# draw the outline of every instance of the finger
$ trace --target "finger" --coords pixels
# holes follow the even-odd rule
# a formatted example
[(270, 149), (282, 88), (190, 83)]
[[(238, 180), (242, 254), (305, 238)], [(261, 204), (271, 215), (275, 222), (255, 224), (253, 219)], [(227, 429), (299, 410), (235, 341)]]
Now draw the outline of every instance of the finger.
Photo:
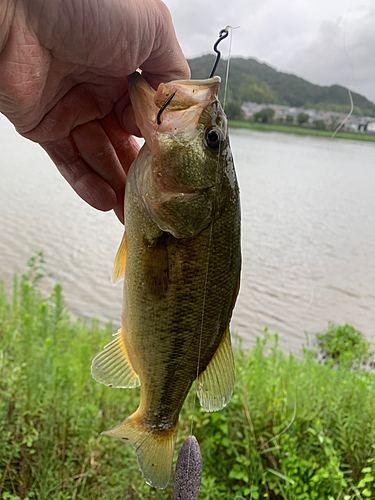
[(102, 211), (109, 211), (117, 205), (117, 197), (113, 188), (100, 176), (92, 170), (88, 166), (81, 156), (71, 136), (66, 138), (42, 144), (42, 145), (63, 176), (81, 198), (93, 207)]
[(169, 10), (163, 2), (156, 1), (152, 3), (156, 11), (154, 17), (157, 21), (157, 29), (155, 37), (154, 47), (149, 57), (141, 66), (143, 75), (154, 89), (162, 82), (166, 83), (172, 80), (190, 79), (190, 70), (177, 39)]
[(122, 114), (122, 120), (123, 126), (127, 132), (131, 135), (139, 137), (142, 137), (142, 135), (137, 125), (136, 126), (134, 111), (132, 106), (127, 106), (124, 110)]
[[(117, 215), (123, 223), (123, 215), (121, 211), (124, 196), (126, 179), (126, 173), (130, 165), (123, 159), (126, 171), (120, 161), (114, 145), (107, 135), (101, 123), (95, 120), (72, 130), (71, 135), (80, 154), (85, 163), (108, 184), (112, 187), (116, 197), (113, 207)], [(111, 123), (107, 119), (107, 129), (112, 130), (112, 140), (117, 143), (117, 147), (120, 148), (120, 142), (118, 134)], [(125, 134), (123, 130), (122, 134), (122, 138)], [(126, 153), (122, 156), (126, 157)]]
[(97, 83), (81, 83), (74, 86), (61, 98), (53, 106), (34, 129), (25, 131), (19, 126), (17, 130), (27, 138), (36, 142), (42, 143), (52, 140), (57, 140), (66, 138), (73, 129), (97, 119), (101, 119), (109, 113), (113, 106), (127, 88), (127, 83), (126, 78), (113, 78), (97, 77)]
[[(126, 175), (128, 172), (131, 165), (137, 156), (140, 147), (134, 138), (123, 130), (115, 113), (112, 112), (104, 118), (100, 123), (114, 148), (118, 159)], [(117, 204), (114, 210), (117, 216), (122, 223), (124, 222), (124, 204), (125, 186), (120, 191), (116, 191), (117, 197)]]
[(152, 87), (156, 90), (160, 83), (167, 83), (171, 81), (178, 80), (184, 80), (190, 78), (190, 70), (187, 65), (186, 71), (184, 70), (180, 72), (151, 72), (144, 70), (142, 65), (142, 75), (146, 80), (149, 84)]
[(120, 221), (124, 222), (123, 209), (126, 175), (139, 150), (139, 146), (135, 139), (125, 132), (120, 125), (114, 112), (112, 112), (100, 121), (94, 121), (78, 127), (73, 130), (69, 139), (57, 141), (43, 145), (53, 160), (62, 174), (82, 198), (95, 208), (102, 210), (109, 210), (113, 208)]
[(135, 118), (133, 109), (132, 109), (129, 92), (127, 91), (118, 101), (115, 106), (115, 110), (116, 116), (123, 129), (130, 135), (133, 135), (138, 137), (142, 137), (141, 133), (135, 122)]
[(117, 204), (114, 208), (113, 211), (114, 209), (115, 214), (121, 223), (124, 224), (124, 197), (122, 197), (121, 200), (119, 200)]
[(98, 121), (95, 120), (78, 127), (71, 131), (71, 136), (82, 158), (87, 165), (111, 186), (116, 193), (124, 188), (126, 180), (126, 174), (119, 160), (114, 147), (107, 135), (102, 126)]
[(115, 151), (121, 165), (126, 174), (127, 174), (132, 163), (138, 155), (139, 148), (140, 148), (137, 142), (132, 135), (123, 129), (115, 113), (116, 112), (111, 112), (103, 119), (99, 121), (111, 143)]

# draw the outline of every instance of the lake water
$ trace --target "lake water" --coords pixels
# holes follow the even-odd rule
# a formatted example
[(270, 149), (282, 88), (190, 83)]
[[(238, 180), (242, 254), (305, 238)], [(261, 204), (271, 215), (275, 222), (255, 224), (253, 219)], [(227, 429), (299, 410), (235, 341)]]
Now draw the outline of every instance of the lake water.
[[(348, 322), (364, 333), (375, 348), (375, 144), (244, 130), (231, 130), (231, 142), (241, 190), (243, 267), (241, 289), (232, 321), (232, 331), (242, 336), (244, 347), (250, 347), (266, 325), (271, 333), (278, 332), (283, 349), (299, 352), (305, 341), (305, 331), (311, 336), (327, 327), (328, 320), (341, 324)], [(63, 179), (40, 147), (18, 136), (7, 120), (0, 116), (0, 276), (10, 291), (13, 273), (23, 273), (33, 250), (44, 250), (50, 275), (41, 283), (43, 292), (49, 293), (56, 281), (61, 282), (70, 311), (76, 316), (97, 317), (102, 321), (112, 320), (118, 327), (121, 310), (121, 285), (112, 288), (110, 278), (113, 260), (122, 235), (122, 227), (112, 213), (100, 213), (84, 203)]]

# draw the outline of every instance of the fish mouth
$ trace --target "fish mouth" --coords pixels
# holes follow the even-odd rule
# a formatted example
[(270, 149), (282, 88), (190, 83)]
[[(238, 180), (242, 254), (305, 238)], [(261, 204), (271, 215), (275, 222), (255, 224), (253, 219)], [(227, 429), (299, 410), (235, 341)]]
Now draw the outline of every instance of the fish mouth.
[[(189, 132), (197, 129), (199, 119), (204, 109), (216, 100), (220, 83), (220, 77), (216, 76), (206, 80), (180, 80), (167, 83), (161, 83), (156, 91), (150, 86), (140, 73), (136, 72), (128, 76), (128, 85), (130, 98), (134, 112), (136, 124), (150, 149), (154, 150), (157, 146), (157, 133), (174, 134), (178, 131)], [(175, 93), (172, 100), (163, 112), (158, 122), (158, 112), (174, 91)]]

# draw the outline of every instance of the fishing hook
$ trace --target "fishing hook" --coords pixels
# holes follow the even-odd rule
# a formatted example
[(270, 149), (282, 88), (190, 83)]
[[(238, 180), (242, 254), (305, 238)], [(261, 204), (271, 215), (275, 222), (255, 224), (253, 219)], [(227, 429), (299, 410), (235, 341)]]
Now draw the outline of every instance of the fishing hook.
[(166, 101), (160, 109), (157, 115), (157, 124), (160, 125), (161, 123), (161, 115), (168, 105), (169, 105), (177, 91), (176, 89)]
[[(211, 72), (209, 78), (212, 78), (216, 70), (221, 57), (221, 53), (217, 48), (219, 43), (223, 40), (228, 37), (229, 33), (228, 27), (223, 29), (219, 31), (219, 37), (215, 43), (213, 49), (216, 54), (217, 54), (215, 62)], [(163, 112), (170, 103), (172, 100), (177, 91), (175, 91), (166, 101), (160, 109), (157, 115), (157, 124), (160, 125), (161, 123), (161, 116)]]
[(221, 53), (217, 48), (218, 44), (229, 35), (229, 32), (228, 27), (223, 29), (219, 31), (219, 37), (215, 43), (213, 49), (216, 54), (217, 54), (215, 62), (211, 72), (209, 76), (211, 79), (214, 75), (221, 57)]

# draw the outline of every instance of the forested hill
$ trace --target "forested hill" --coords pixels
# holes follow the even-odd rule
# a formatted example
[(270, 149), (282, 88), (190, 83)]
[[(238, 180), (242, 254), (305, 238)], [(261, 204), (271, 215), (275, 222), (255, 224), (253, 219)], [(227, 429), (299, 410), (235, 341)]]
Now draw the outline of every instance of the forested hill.
[[(350, 108), (348, 92), (346, 88), (339, 85), (323, 86), (316, 85), (292, 74), (280, 72), (265, 63), (261, 63), (252, 58), (247, 59), (237, 57), (230, 59), (229, 81), (227, 93), (227, 99), (241, 103), (247, 101), (262, 103), (276, 103), (298, 107), (323, 109), (331, 111), (347, 112)], [(214, 54), (188, 60), (192, 74), (192, 78), (198, 79), (207, 78), (210, 73), (215, 60)], [(375, 104), (362, 95), (353, 92), (352, 95), (355, 107), (355, 113), (371, 116), (375, 116)], [(221, 60), (216, 72), (224, 81), (226, 70), (226, 60)], [(220, 92), (221, 98), (223, 94), (223, 85)]]

